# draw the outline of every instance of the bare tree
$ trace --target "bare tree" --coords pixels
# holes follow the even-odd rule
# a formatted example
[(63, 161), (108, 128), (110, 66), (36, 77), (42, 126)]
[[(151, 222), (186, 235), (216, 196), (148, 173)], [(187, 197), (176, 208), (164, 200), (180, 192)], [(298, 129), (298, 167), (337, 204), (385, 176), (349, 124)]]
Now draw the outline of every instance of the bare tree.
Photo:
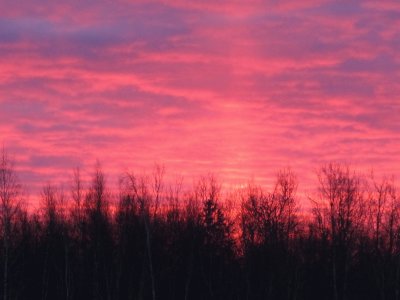
[(106, 180), (105, 175), (102, 170), (100, 162), (97, 161), (91, 183), (87, 191), (85, 202), (86, 216), (85, 216), (92, 245), (93, 257), (93, 297), (97, 299), (102, 295), (107, 299), (111, 299), (111, 275), (109, 271), (111, 265), (108, 256), (112, 248), (112, 244), (109, 203), (110, 194), (106, 186)]
[(78, 225), (82, 223), (83, 219), (83, 212), (84, 188), (81, 176), (81, 173), (79, 168), (75, 168), (73, 172), (73, 175), (71, 187), (71, 194), (73, 202), (72, 213), (72, 217), (76, 222)]
[(365, 213), (363, 195), (359, 176), (352, 172), (348, 166), (334, 163), (330, 164), (323, 166), (318, 174), (319, 184), (319, 198), (316, 200), (312, 200), (314, 207), (313, 211), (318, 227), (322, 230), (321, 234), (327, 234), (331, 243), (332, 255), (331, 259), (332, 263), (332, 284), (334, 299), (346, 299), (347, 281), (350, 260), (357, 235), (363, 228)]
[(10, 247), (12, 232), (12, 227), (13, 219), (20, 206), (21, 185), (19, 183), (14, 167), (14, 162), (12, 161), (3, 146), (0, 156), (0, 200), (0, 215), (3, 239), (3, 254), (4, 258), (3, 273), (3, 299), (6, 300), (9, 298), (9, 279)]
[[(106, 188), (106, 181), (104, 173), (103, 173), (101, 165), (97, 160), (94, 173), (92, 179), (91, 185), (88, 192), (86, 199), (86, 205), (88, 209), (100, 215), (107, 215), (109, 207), (109, 196), (108, 191)], [(76, 180), (80, 181), (79, 176)]]
[[(130, 183), (130, 188), (134, 196), (137, 200), (139, 204), (139, 208), (141, 217), (144, 224), (145, 233), (146, 241), (145, 241), (148, 265), (149, 272), (151, 281), (151, 289), (152, 299), (155, 300), (156, 298), (156, 291), (154, 270), (153, 263), (153, 259), (151, 243), (151, 230), (150, 226), (151, 218), (151, 210), (155, 211), (159, 203), (154, 204), (148, 185), (148, 178), (145, 176), (140, 176), (138, 177), (131, 173), (127, 175)], [(162, 185), (163, 169), (156, 169), (154, 176), (154, 180), (152, 188), (157, 202), (158, 202)], [(142, 277), (142, 283), (144, 278)]]
[(283, 241), (288, 245), (289, 245), (290, 236), (294, 234), (297, 224), (296, 218), (299, 208), (296, 199), (296, 194), (298, 185), (297, 178), (293, 172), (289, 169), (283, 169), (278, 172), (277, 178), (272, 196), (275, 202), (274, 205), (278, 207), (275, 210), (276, 223), (279, 224), (279, 230), (281, 233)]
[[(279, 281), (286, 286), (287, 295), (284, 296), (289, 299), (295, 298), (299, 285), (297, 278), (297, 267), (298, 263), (291, 259), (291, 241), (294, 241), (298, 223), (297, 216), (298, 210), (298, 206), (296, 198), (297, 184), (297, 178), (290, 169), (284, 169), (278, 172), (275, 184), (272, 192), (266, 192), (260, 187), (253, 184), (248, 186), (246, 193), (242, 196), (241, 215), (241, 238), (244, 256), (250, 258), (246, 263), (246, 278), (248, 298), (251, 293), (256, 293), (250, 285), (250, 277), (257, 265), (252, 265), (254, 260), (263, 260), (262, 256), (267, 257), (264, 267), (260, 270), (266, 279), (266, 290), (257, 292), (267, 297), (283, 297), (283, 295), (279, 295), (274, 294), (274, 285)], [(284, 274), (278, 274), (278, 269), (285, 269)], [(279, 266), (276, 261), (280, 261)]]
[(42, 284), (42, 298), (43, 300), (47, 299), (48, 295), (49, 285), (49, 254), (51, 251), (53, 235), (57, 233), (58, 218), (56, 188), (49, 183), (43, 187), (42, 194), (42, 212), (43, 222), (45, 226), (45, 242), (46, 240), (44, 259), (43, 265)]
[[(368, 221), (367, 225), (369, 229), (369, 233), (373, 242), (373, 259), (371, 264), (374, 268), (374, 273), (379, 290), (379, 295), (382, 300), (386, 298), (387, 277), (389, 276), (387, 266), (394, 262), (388, 261), (387, 258), (397, 253), (397, 234), (399, 227), (399, 205), (397, 201), (394, 182), (394, 179), (385, 177), (379, 182), (372, 173), (369, 187), (368, 209), (369, 207)], [(394, 266), (398, 266), (397, 260)]]
[(153, 176), (152, 175), (153, 180), (152, 184), (152, 188), (154, 203), (153, 214), (154, 218), (157, 214), (160, 204), (161, 197), (163, 190), (164, 185), (163, 184), (163, 180), (165, 172), (165, 170), (164, 166), (158, 165), (156, 165), (154, 169)]
[(297, 179), (290, 169), (285, 169), (278, 172), (276, 182), (272, 193), (266, 193), (261, 188), (254, 185), (249, 185), (246, 192), (243, 196), (241, 210), (242, 208), (242, 236), (247, 242), (256, 243), (269, 243), (273, 242), (282, 243), (287, 245), (294, 233), (297, 225), (297, 221), (298, 205), (296, 199), (297, 183)]
[(181, 195), (183, 182), (183, 178), (179, 177), (175, 179), (175, 184), (171, 184), (168, 186), (166, 198), (167, 204), (168, 206), (166, 214), (167, 220), (173, 224), (177, 224), (180, 215), (181, 207), (179, 206), (179, 202)]

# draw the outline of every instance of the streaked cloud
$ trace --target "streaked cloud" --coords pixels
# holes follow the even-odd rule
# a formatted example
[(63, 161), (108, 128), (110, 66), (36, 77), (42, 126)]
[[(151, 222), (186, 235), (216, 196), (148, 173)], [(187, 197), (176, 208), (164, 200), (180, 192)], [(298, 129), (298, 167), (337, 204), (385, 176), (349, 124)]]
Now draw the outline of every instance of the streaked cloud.
[(315, 179), (314, 172), (322, 163), (333, 160), (348, 162), (364, 170), (374, 167), (378, 171), (400, 175), (400, 100), (399, 67), (400, 7), (396, 1), (350, 1), (338, 3), (334, 1), (233, 1), (113, 1), (79, 1), (26, 3), (2, 0), (0, 18), (0, 138), (15, 155), (23, 178), (36, 193), (42, 181), (59, 180), (77, 164), (89, 169), (98, 157), (113, 178), (126, 169), (142, 170), (151, 167), (154, 162), (165, 163), (167, 170), (179, 171), (189, 178), (212, 171), (229, 184), (241, 183), (252, 177), (260, 179), (261, 183), (271, 180), (279, 168), (290, 166), (298, 173), (305, 190)]

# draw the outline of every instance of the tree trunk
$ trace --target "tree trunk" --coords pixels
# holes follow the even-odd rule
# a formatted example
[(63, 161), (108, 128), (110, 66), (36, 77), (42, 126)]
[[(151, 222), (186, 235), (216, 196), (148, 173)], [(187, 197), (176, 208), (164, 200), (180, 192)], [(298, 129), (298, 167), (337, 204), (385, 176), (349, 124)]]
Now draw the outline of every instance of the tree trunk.
[(337, 275), (336, 262), (336, 252), (334, 249), (335, 245), (333, 245), (332, 265), (332, 278), (333, 292), (334, 300), (338, 300), (337, 279)]
[(66, 255), (64, 256), (65, 262), (65, 275), (64, 273), (65, 281), (65, 292), (66, 300), (69, 300), (70, 298), (70, 292), (69, 275), (69, 258), (68, 247), (69, 246), (65, 245), (64, 254)]
[(189, 289), (191, 281), (193, 266), (193, 247), (192, 247), (190, 255), (189, 264), (188, 275), (186, 279), (185, 286), (185, 291), (184, 300), (187, 300), (189, 295)]
[(8, 272), (9, 254), (9, 246), (8, 235), (9, 234), (5, 233), (4, 240), (4, 270), (3, 277), (4, 275), (3, 282), (3, 299), (6, 300), (8, 299)]
[(147, 217), (145, 217), (145, 222), (146, 240), (146, 244), (148, 259), (150, 275), (151, 279), (152, 295), (152, 299), (154, 300), (156, 299), (155, 282), (154, 274), (153, 269), (152, 255), (151, 251), (150, 232), (148, 221)]

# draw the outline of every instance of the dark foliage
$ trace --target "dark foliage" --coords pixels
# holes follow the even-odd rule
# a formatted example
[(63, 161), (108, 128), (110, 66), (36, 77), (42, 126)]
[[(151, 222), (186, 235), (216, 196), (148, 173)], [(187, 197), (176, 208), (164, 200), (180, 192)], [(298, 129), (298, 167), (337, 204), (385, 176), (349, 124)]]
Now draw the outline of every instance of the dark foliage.
[(8, 157), (3, 153), (0, 169), (1, 230), (1, 299), (294, 299), (400, 299), (400, 240), (399, 203), (392, 180), (385, 180), (380, 183), (373, 180), (368, 185), (346, 167), (333, 164), (321, 168), (319, 175), (319, 195), (312, 199), (312, 213), (307, 214), (298, 207), (296, 196), (297, 181), (294, 175), (286, 170), (279, 173), (274, 189), (268, 193), (258, 187), (250, 186), (240, 193), (241, 204), (230, 209), (220, 198), (220, 189), (214, 178), (202, 178), (192, 193), (182, 194), (179, 185), (165, 189), (162, 183), (163, 170), (158, 168), (152, 179), (129, 174), (121, 180), (120, 191), (116, 200), (107, 189), (104, 175), (98, 165), (88, 188), (84, 188), (77, 169), (70, 193), (65, 193), (50, 184), (43, 187), (41, 209), (29, 213), (20, 204), (20, 189)]

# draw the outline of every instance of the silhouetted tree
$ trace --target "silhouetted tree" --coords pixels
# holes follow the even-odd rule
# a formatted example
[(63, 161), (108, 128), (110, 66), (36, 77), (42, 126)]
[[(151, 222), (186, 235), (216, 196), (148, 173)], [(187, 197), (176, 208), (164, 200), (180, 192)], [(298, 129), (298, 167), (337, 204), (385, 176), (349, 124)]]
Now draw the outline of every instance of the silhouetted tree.
[(88, 259), (92, 261), (92, 269), (88, 278), (92, 278), (92, 284), (93, 290), (90, 296), (94, 299), (111, 299), (112, 295), (112, 281), (111, 281), (113, 261), (112, 260), (113, 244), (110, 213), (109, 207), (110, 196), (106, 186), (105, 176), (99, 163), (97, 163), (88, 192), (86, 196), (86, 218), (88, 234), (88, 241), (90, 248), (88, 253), (89, 255)]
[[(368, 205), (368, 213), (367, 226), (370, 242), (369, 248), (371, 249), (369, 258), (371, 267), (371, 272), (374, 276), (376, 286), (379, 292), (377, 296), (380, 299), (386, 299), (388, 295), (391, 299), (394, 295), (395, 289), (394, 287), (398, 285), (390, 282), (391, 273), (395, 270), (390, 266), (396, 266), (399, 264), (391, 258), (397, 253), (397, 233), (399, 229), (399, 223), (398, 219), (399, 213), (399, 205), (396, 196), (393, 179), (383, 178), (379, 183), (372, 174), (369, 186)], [(392, 285), (392, 291), (388, 290)]]
[[(297, 180), (290, 169), (279, 171), (273, 193), (264, 193), (260, 187), (250, 185), (247, 190), (247, 194), (244, 195), (241, 208), (241, 238), (244, 249), (246, 272), (247, 292), (248, 298), (252, 295), (257, 298), (270, 297), (286, 299), (296, 298), (299, 283), (297, 279), (298, 267), (291, 252), (291, 247), (294, 251), (292, 243), (296, 237), (298, 205), (295, 198), (297, 187)], [(282, 289), (276, 290), (276, 286), (282, 286)], [(283, 287), (285, 287), (286, 293), (282, 295)]]
[(12, 232), (16, 214), (18, 212), (20, 204), (20, 199), (21, 187), (17, 178), (13, 163), (3, 146), (0, 156), (0, 210), (1, 229), (2, 234), (3, 250), (2, 256), (3, 260), (3, 299), (6, 300), (9, 298), (9, 283), (10, 263), (12, 236)]
[(43, 229), (42, 234), (42, 244), (44, 253), (42, 272), (42, 299), (51, 299), (55, 298), (62, 299), (68, 299), (70, 295), (69, 278), (68, 241), (69, 240), (63, 208), (64, 195), (61, 190), (48, 183), (42, 190), (42, 223)]
[(289, 168), (278, 172), (275, 183), (269, 191), (252, 183), (246, 189), (225, 194), (214, 176), (201, 177), (190, 190), (180, 179), (168, 186), (164, 181), (164, 168), (157, 166), (151, 176), (138, 176), (130, 172), (121, 177), (118, 193), (113, 193), (108, 188), (105, 176), (98, 162), (90, 181), (84, 184), (78, 168), (74, 171), (69, 193), (64, 193), (62, 187), (47, 183), (40, 192), (40, 206), (26, 208), (21, 203), (21, 189), (12, 161), (3, 149), (0, 164), (0, 262), (2, 266), (0, 291), (3, 299), (194, 299), (275, 299), (279, 300), (318, 299), (360, 299), (400, 300), (400, 204), (394, 180), (385, 177), (380, 181), (358, 175), (347, 166), (333, 163), (323, 166), (318, 173), (318, 191), (311, 199), (311, 211), (300, 209), (296, 177)]
[(330, 243), (331, 253), (331, 274), (333, 294), (333, 300), (345, 299), (347, 295), (348, 275), (350, 266), (358, 238), (362, 233), (365, 215), (364, 200), (359, 177), (346, 166), (332, 163), (322, 167), (319, 173), (319, 199), (314, 201), (314, 216), (322, 238), (326, 235)]

